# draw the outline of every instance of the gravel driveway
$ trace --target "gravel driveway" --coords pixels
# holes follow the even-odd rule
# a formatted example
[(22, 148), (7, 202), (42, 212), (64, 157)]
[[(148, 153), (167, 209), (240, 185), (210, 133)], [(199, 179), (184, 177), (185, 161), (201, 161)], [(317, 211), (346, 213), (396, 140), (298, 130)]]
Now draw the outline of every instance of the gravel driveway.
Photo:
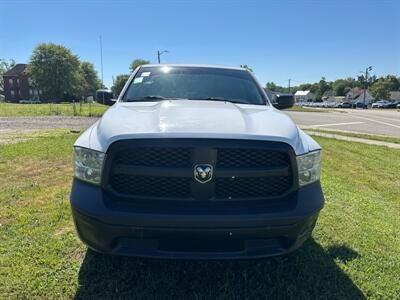
[(22, 135), (36, 132), (41, 130), (60, 129), (79, 130), (88, 128), (91, 125), (98, 120), (98, 118), (90, 117), (80, 117), (58, 116), (35, 116), (33, 117), (0, 117), (0, 144), (14, 143), (28, 139)]
[(27, 133), (36, 130), (48, 129), (63, 128), (74, 130), (86, 129), (91, 125), (98, 120), (98, 118), (86, 117), (79, 117), (57, 116), (35, 116), (33, 117), (0, 117), (0, 133), (9, 133), (18, 132)]

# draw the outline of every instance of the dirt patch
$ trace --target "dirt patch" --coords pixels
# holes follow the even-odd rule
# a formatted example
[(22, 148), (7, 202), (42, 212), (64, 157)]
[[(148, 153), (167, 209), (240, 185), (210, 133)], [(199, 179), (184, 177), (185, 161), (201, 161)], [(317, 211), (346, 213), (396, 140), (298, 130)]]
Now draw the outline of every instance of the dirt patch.
[(28, 136), (46, 130), (55, 129), (78, 130), (83, 130), (89, 127), (98, 120), (98, 118), (90, 117), (79, 117), (57, 116), (43, 116), (39, 117), (0, 117), (0, 144), (16, 143), (32, 138)]
[(70, 161), (64, 160), (50, 161), (30, 160), (28, 159), (21, 163), (17, 161), (10, 161), (6, 163), (6, 166), (3, 166), (2, 169), (9, 169), (8, 174), (6, 178), (0, 176), (0, 188), (5, 188), (9, 186), (10, 182), (13, 182), (13, 187), (18, 188), (24, 187), (28, 185), (33, 188), (36, 186), (48, 186), (60, 184), (65, 174), (72, 174), (72, 167)]

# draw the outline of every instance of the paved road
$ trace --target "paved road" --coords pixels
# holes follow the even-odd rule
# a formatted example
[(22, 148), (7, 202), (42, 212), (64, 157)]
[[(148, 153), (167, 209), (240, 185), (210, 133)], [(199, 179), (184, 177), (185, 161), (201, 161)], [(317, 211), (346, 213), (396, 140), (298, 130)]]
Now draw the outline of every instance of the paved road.
[(375, 110), (370, 109), (366, 110), (359, 109), (355, 110), (352, 109), (344, 110), (345, 109), (332, 112), (307, 112), (285, 111), (296, 123), (298, 125), (305, 128), (310, 127), (314, 128), (338, 130), (351, 131), (356, 132), (400, 137), (400, 111), (392, 110)]

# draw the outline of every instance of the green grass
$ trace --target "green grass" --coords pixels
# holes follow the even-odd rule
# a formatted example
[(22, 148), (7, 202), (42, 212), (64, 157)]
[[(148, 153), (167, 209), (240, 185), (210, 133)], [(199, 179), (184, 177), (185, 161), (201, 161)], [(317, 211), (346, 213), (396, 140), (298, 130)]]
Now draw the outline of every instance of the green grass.
[(104, 105), (96, 103), (81, 103), (63, 103), (57, 104), (53, 103), (35, 104), (24, 104), (6, 103), (0, 102), (0, 117), (32, 116), (46, 116), (53, 115), (76, 116), (101, 116), (109, 106)]
[(322, 183), (326, 199), (326, 206), (322, 211), (312, 239), (296, 252), (286, 256), (264, 260), (216, 262), (169, 261), (104, 256), (88, 251), (76, 236), (72, 221), (68, 198), (70, 189), (72, 168), (71, 163), (72, 145), (78, 135), (59, 131), (52, 136), (42, 135), (16, 144), (0, 145), (0, 299), (17, 298), (66, 299), (75, 298), (198, 299), (361, 299), (400, 299), (399, 275), (400, 271), (400, 151), (381, 147), (316, 137), (323, 149)]
[(308, 112), (328, 112), (332, 110), (325, 108), (315, 108), (302, 106), (296, 105), (294, 105), (294, 106), (288, 109), (285, 110), (289, 111), (293, 111)]
[(355, 133), (347, 131), (330, 130), (324, 129), (325, 130), (319, 129), (307, 128), (306, 131), (311, 133), (314, 132), (320, 132), (324, 133), (335, 134), (344, 136), (360, 138), (379, 141), (400, 144), (400, 138), (388, 136), (371, 134), (357, 133)]

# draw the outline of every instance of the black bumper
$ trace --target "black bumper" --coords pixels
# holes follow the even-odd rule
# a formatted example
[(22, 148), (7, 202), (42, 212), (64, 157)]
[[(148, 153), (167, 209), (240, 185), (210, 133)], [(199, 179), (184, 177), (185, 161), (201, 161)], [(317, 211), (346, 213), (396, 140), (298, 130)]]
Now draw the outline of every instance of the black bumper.
[(111, 254), (158, 258), (189, 259), (232, 259), (265, 257), (284, 254), (292, 251), (299, 247), (310, 235), (315, 225), (319, 211), (323, 208), (324, 200), (319, 182), (301, 189), (293, 195), (295, 205), (290, 209), (283, 211), (256, 211), (252, 213), (238, 214), (169, 214), (142, 212), (110, 208), (105, 204), (103, 192), (100, 188), (74, 179), (71, 195), (71, 206), (76, 227), (81, 240), (91, 248), (99, 252)]

